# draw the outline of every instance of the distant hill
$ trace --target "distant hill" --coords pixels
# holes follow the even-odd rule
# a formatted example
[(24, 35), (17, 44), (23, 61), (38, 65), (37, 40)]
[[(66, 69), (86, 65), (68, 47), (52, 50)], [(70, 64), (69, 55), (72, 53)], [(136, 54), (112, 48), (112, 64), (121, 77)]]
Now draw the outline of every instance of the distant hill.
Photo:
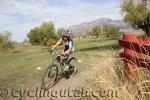
[(124, 32), (128, 32), (133, 30), (132, 26), (126, 23), (122, 20), (113, 20), (105, 18), (103, 18), (90, 22), (84, 23), (77, 25), (69, 27), (67, 28), (71, 30), (72, 30), (73, 33), (78, 35), (82, 35), (86, 34), (87, 30), (91, 29), (92, 27), (97, 26), (103, 27), (105, 25), (109, 25), (113, 27), (119, 28), (120, 30), (120, 31)]

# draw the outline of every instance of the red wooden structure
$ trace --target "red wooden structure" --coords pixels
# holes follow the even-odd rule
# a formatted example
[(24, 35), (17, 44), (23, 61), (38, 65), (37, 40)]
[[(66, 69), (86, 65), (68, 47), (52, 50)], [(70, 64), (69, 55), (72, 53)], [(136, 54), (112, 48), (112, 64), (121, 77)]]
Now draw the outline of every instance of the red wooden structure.
[(131, 33), (127, 33), (123, 35), (123, 39), (121, 40), (119, 40), (119, 45), (123, 47), (124, 47), (124, 52), (120, 53), (121, 58), (123, 58), (123, 60), (125, 63), (126, 64), (125, 69), (125, 76), (128, 80), (129, 79), (134, 76), (137, 76), (138, 74), (138, 70), (141, 66), (142, 67), (146, 68), (150, 70), (150, 60), (144, 58), (143, 55), (148, 56), (150, 56), (150, 37), (144, 38), (135, 38), (137, 37), (133, 34)]

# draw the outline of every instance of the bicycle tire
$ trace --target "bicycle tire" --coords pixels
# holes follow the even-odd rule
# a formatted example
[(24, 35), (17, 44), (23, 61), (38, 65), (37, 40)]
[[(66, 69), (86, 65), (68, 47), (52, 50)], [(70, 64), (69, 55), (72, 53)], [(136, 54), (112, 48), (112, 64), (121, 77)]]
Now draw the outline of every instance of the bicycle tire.
[[(58, 66), (56, 65), (49, 65), (49, 66), (46, 70), (43, 76), (42, 80), (42, 84), (45, 89), (49, 89), (50, 88), (55, 84), (58, 74)], [(53, 69), (55, 72), (52, 73)], [(51, 77), (51, 75), (52, 75), (52, 76)], [(47, 84), (47, 82), (48, 82), (48, 83)]]
[[(77, 59), (75, 57), (72, 57), (68, 60), (69, 67), (73, 67), (73, 70), (72, 73), (70, 73), (70, 76), (74, 76), (77, 73), (78, 62)], [(73, 64), (73, 60), (75, 63)], [(70, 68), (69, 69), (70, 69)], [(71, 70), (70, 71), (71, 71)]]

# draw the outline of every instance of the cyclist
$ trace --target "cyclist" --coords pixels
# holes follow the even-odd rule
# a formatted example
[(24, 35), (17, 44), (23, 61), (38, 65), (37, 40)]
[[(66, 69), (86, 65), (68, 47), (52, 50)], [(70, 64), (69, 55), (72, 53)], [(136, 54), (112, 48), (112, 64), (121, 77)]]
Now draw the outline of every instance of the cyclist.
[(54, 45), (52, 46), (51, 51), (52, 51), (56, 48), (61, 45), (64, 45), (64, 51), (63, 51), (61, 56), (60, 57), (61, 61), (60, 59), (61, 63), (65, 62), (63, 63), (66, 64), (64, 70), (64, 71), (68, 71), (69, 67), (68, 65), (67, 67), (67, 60), (70, 54), (72, 54), (74, 51), (74, 46), (73, 41), (70, 36), (71, 35), (71, 31), (69, 30), (65, 30), (62, 34), (62, 38)]

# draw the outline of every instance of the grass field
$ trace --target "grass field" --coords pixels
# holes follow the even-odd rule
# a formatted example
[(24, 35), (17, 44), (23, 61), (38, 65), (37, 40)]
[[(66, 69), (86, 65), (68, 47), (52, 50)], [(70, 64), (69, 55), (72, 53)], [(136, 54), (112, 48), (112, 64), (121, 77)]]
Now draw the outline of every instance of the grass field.
[[(30, 44), (23, 44), (25, 45), (21, 45), (17, 46), (12, 52), (14, 53), (5, 56), (1, 56), (0, 59), (0, 87), (8, 87), (6, 88), (15, 87), (28, 86), (30, 82), (40, 82), (44, 71), (51, 61), (51, 56), (48, 54), (47, 49), (48, 48), (37, 46), (37, 47), (29, 45)], [(111, 48), (114, 48), (111, 50), (119, 50), (120, 48), (117, 44), (117, 40), (115, 39), (93, 40), (85, 39), (81, 39), (83, 40), (75, 40), (75, 44), (76, 52), (72, 55), (83, 61), (88, 61), (84, 63), (90, 63), (90, 59), (87, 59), (89, 56), (96, 57), (95, 59), (101, 59), (101, 52), (106, 51), (104, 52), (110, 51)], [(41, 71), (37, 71), (36, 69), (37, 67), (41, 67), (42, 69)], [(80, 67), (79, 70), (80, 71), (84, 70), (84, 68)]]

